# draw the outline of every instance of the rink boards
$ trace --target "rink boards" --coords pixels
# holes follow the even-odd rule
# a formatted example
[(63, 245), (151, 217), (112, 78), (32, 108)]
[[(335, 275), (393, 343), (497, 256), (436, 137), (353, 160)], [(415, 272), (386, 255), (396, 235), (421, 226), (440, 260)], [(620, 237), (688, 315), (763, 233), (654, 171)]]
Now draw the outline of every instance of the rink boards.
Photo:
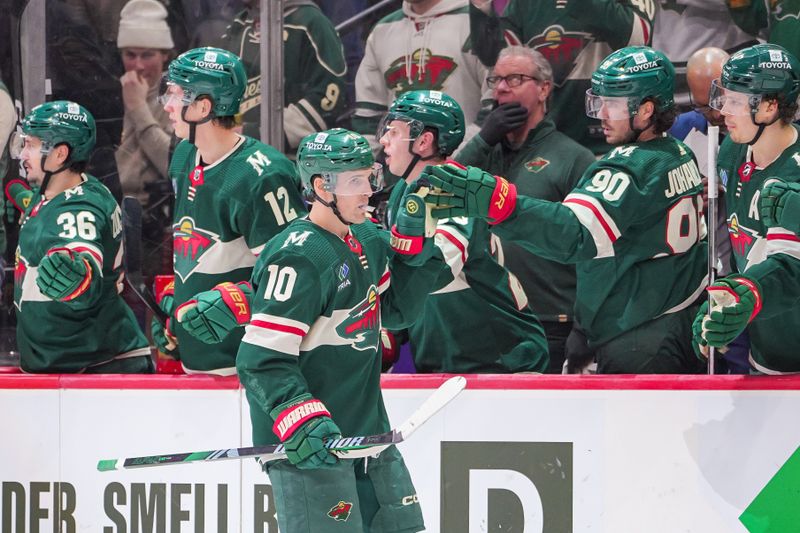
[[(800, 414), (800, 377), (566, 377), (518, 376), (468, 376), (467, 390), (400, 447), (414, 479), (429, 532), (609, 532), (790, 532), (800, 523)], [(270, 486), (252, 459), (100, 473), (95, 469), (98, 459), (249, 446), (249, 408), (236, 379), (199, 376), (100, 377), (0, 375), (0, 532), (58, 531), (95, 532), (277, 532)], [(391, 420), (400, 423), (445, 379), (441, 376), (384, 376), (384, 397)]]

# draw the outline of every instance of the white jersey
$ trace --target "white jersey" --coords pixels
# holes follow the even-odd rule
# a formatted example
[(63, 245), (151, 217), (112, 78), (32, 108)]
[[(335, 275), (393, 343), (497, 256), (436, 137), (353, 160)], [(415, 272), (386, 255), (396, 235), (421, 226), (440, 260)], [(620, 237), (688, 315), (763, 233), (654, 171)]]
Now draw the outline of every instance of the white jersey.
[(378, 122), (398, 95), (411, 90), (436, 90), (445, 92), (460, 104), (468, 126), (475, 122), (483, 102), (491, 100), (491, 92), (485, 82), (488, 70), (470, 50), (469, 0), (443, 0), (423, 15), (416, 15), (405, 1), (402, 8), (379, 21), (368, 38), (364, 57), (356, 76), (356, 114), (353, 128), (366, 136), (375, 147), (374, 136)]

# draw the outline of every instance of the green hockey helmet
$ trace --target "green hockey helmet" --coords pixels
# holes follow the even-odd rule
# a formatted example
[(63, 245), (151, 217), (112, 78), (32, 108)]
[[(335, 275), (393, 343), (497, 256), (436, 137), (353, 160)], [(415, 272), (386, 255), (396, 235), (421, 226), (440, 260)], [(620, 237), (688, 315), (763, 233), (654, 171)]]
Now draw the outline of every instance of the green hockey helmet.
[(305, 190), (309, 193), (313, 191), (313, 176), (321, 176), (323, 180), (323, 189), (338, 195), (353, 195), (376, 192), (383, 188), (382, 166), (375, 162), (369, 143), (362, 135), (342, 128), (335, 128), (308, 135), (301, 140), (297, 154), (297, 163), (300, 176)]
[(460, 106), (452, 97), (440, 91), (424, 90), (417, 90), (403, 93), (394, 101), (389, 110), (380, 123), (377, 133), (377, 140), (381, 139), (391, 128), (391, 122), (399, 120), (408, 123), (410, 134), (408, 140), (413, 141), (422, 134), (425, 129), (433, 129), (437, 134), (437, 143), (440, 155), (447, 156), (453, 153), (463, 140), (465, 133), (465, 121), (463, 112)]
[(205, 47), (190, 50), (180, 55), (170, 63), (167, 72), (162, 80), (160, 102), (165, 105), (171, 98), (178, 97), (183, 105), (188, 105), (201, 96), (209, 96), (213, 102), (212, 113), (218, 117), (237, 115), (247, 84), (247, 75), (241, 60), (236, 54), (219, 48)]
[(780, 104), (794, 105), (800, 95), (800, 63), (794, 55), (782, 47), (772, 44), (759, 44), (741, 50), (732, 55), (723, 67), (720, 80), (712, 82), (709, 103), (711, 107), (729, 115), (754, 115), (764, 96), (777, 96)]
[(592, 75), (590, 88), (586, 93), (586, 114), (593, 118), (617, 120), (633, 117), (638, 113), (638, 108), (645, 99), (650, 98), (654, 100), (656, 111), (661, 112), (671, 109), (674, 104), (674, 87), (675, 71), (673, 65), (663, 53), (646, 46), (631, 46), (615, 51), (604, 59)]
[(15, 134), (11, 142), (11, 154), (18, 159), (24, 147), (26, 136), (35, 137), (42, 141), (41, 154), (47, 154), (58, 144), (67, 144), (70, 148), (69, 162), (83, 162), (89, 160), (96, 141), (96, 133), (95, 120), (89, 111), (75, 102), (61, 100), (42, 104), (32, 109), (21, 121), (22, 135)]

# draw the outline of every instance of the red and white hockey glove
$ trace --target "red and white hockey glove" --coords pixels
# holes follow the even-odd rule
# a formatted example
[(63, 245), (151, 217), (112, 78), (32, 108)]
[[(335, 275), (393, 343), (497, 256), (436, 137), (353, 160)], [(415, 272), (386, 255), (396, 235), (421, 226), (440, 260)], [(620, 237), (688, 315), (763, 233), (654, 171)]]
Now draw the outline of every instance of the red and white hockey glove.
[(302, 394), (282, 404), (271, 410), (270, 415), (274, 420), (273, 431), (284, 445), (288, 460), (294, 465), (302, 469), (324, 468), (332, 466), (338, 463), (338, 458), (329, 451), (325, 444), (330, 440), (341, 438), (341, 432), (330, 416), (329, 412), (322, 402), (314, 398), (309, 394)]

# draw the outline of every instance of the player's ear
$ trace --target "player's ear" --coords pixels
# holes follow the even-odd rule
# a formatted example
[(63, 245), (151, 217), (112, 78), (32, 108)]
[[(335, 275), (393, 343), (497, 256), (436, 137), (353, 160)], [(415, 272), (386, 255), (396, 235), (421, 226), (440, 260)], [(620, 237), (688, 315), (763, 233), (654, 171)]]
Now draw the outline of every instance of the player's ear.
[(326, 201), (332, 200), (332, 195), (329, 191), (325, 190), (324, 183), (325, 185), (325, 178), (321, 175), (318, 174), (311, 177), (312, 187), (317, 197), (321, 198)]
[(650, 119), (653, 115), (655, 111), (655, 105), (653, 101), (648, 100), (639, 105), (639, 116), (644, 120)]

